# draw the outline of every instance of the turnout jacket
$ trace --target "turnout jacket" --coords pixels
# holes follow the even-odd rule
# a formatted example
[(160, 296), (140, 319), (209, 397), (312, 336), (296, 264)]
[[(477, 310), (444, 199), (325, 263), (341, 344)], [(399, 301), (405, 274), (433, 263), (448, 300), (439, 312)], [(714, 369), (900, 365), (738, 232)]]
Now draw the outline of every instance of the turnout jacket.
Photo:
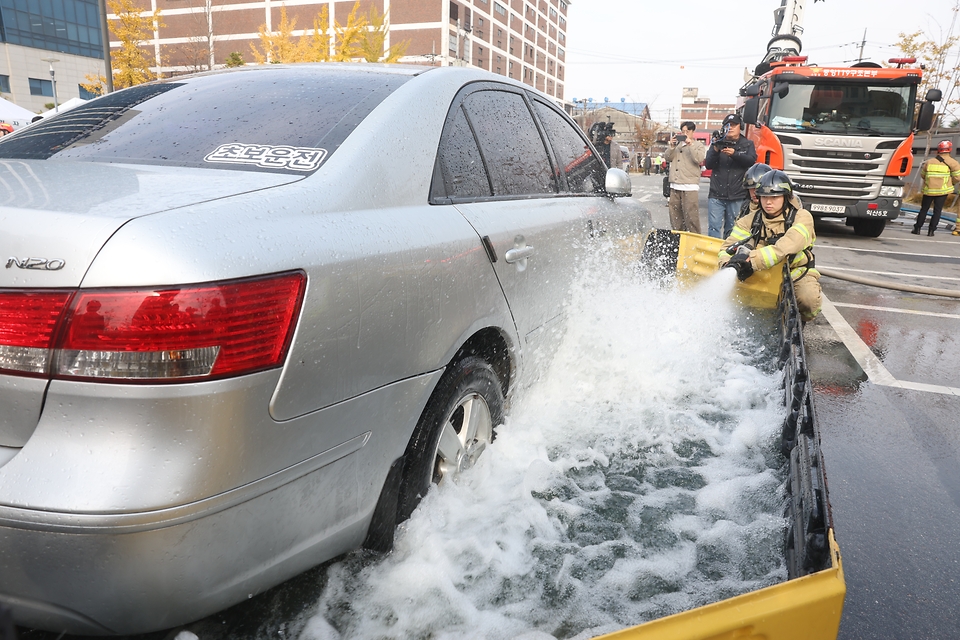
[(742, 135), (736, 141), (733, 155), (729, 156), (718, 151), (715, 145), (710, 145), (705, 157), (704, 166), (712, 171), (710, 182), (709, 197), (724, 200), (740, 200), (750, 198), (742, 183), (745, 172), (750, 167), (757, 162), (757, 153), (753, 142)]
[[(771, 268), (790, 258), (791, 279), (796, 280), (808, 274), (820, 276), (814, 267), (814, 257), (812, 249), (815, 239), (813, 216), (807, 210), (794, 206), (800, 202), (792, 197), (784, 212), (773, 218), (767, 218), (761, 210), (752, 211), (738, 219), (731, 234), (723, 242), (718, 257), (719, 266), (726, 264), (732, 254), (727, 252), (728, 248), (745, 240), (751, 251), (748, 258), (755, 272)], [(792, 218), (792, 224), (785, 230), (786, 220)]]
[(922, 194), (926, 195), (937, 196), (951, 194), (955, 188), (952, 186), (960, 182), (960, 162), (948, 155), (939, 155), (926, 161), (921, 168), (921, 176), (923, 180)]

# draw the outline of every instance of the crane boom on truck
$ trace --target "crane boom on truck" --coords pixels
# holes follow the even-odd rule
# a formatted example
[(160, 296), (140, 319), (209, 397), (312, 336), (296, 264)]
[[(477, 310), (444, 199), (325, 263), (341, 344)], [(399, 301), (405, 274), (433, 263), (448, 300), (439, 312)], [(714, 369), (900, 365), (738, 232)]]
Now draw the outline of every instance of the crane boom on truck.
[(904, 179), (912, 169), (914, 131), (926, 131), (932, 124), (935, 101), (941, 99), (939, 90), (929, 90), (916, 119), (917, 91), (923, 75), (914, 58), (896, 58), (888, 61), (895, 66), (885, 67), (873, 62), (860, 62), (849, 67), (808, 64), (807, 57), (800, 55), (805, 0), (783, 0), (774, 13), (774, 28), (765, 56), (754, 72), (754, 77), (740, 89), (745, 134), (756, 146), (759, 161), (786, 172), (795, 184), (797, 194), (814, 217), (845, 218), (859, 236), (878, 237), (888, 221), (899, 217), (904, 191)]

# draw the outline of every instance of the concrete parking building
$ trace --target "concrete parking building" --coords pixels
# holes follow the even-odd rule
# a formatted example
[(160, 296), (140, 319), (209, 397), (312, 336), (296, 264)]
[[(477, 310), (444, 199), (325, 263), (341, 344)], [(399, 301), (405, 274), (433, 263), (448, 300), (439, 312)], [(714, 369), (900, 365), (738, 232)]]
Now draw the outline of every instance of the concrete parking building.
[[(54, 103), (54, 79), (56, 82), (56, 96), (59, 104), (73, 98), (90, 96), (79, 86), (87, 74), (102, 74), (104, 69), (101, 39), (100, 19), (96, 0), (0, 0), (0, 13), (3, 54), (0, 58), (0, 96), (31, 111), (38, 112), (46, 110), (45, 105)], [(50, 72), (51, 64), (55, 73), (52, 78)]]
[(707, 131), (711, 132), (721, 129), (722, 121), (725, 116), (736, 111), (736, 104), (732, 102), (726, 103), (713, 102), (707, 97), (698, 96), (698, 88), (683, 88), (680, 117), (680, 121), (691, 121), (695, 123), (698, 131)]
[[(442, 66), (474, 66), (521, 81), (561, 100), (564, 96), (565, 56), (568, 0), (361, 0), (360, 12), (366, 14), (372, 6), (389, 17), (389, 29), (386, 45), (403, 41), (410, 43), (401, 62)], [(165, 26), (155, 33), (151, 45), (163, 73), (183, 73), (210, 67), (210, 52), (213, 66), (222, 65), (231, 52), (239, 52), (247, 62), (252, 60), (251, 44), (259, 44), (258, 31), (262, 24), (270, 31), (279, 25), (281, 8), (285, 6), (288, 18), (296, 18), (295, 36), (311, 30), (314, 20), (324, 7), (328, 8), (329, 29), (332, 34), (335, 23), (345, 24), (356, 0), (251, 0), (140, 0), (144, 10), (161, 9)]]

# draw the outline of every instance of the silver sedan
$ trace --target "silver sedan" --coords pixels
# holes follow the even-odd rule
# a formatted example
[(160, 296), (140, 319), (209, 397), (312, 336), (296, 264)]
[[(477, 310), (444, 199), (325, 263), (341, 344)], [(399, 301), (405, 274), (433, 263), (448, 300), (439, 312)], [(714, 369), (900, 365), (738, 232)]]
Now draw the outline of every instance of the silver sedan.
[(472, 465), (492, 439), (509, 401), (536, 373), (561, 325), (564, 300), (581, 258), (608, 239), (648, 230), (649, 216), (629, 196), (629, 179), (620, 169), (607, 170), (578, 128), (550, 98), (500, 76), (469, 69), (330, 64), (259, 67), (180, 78), (115, 92), (0, 140), (0, 316), (0, 601), (23, 626), (76, 633), (134, 633), (166, 628), (210, 614), (358, 546), (388, 550), (396, 523), (409, 516), (431, 484), (448, 481)]

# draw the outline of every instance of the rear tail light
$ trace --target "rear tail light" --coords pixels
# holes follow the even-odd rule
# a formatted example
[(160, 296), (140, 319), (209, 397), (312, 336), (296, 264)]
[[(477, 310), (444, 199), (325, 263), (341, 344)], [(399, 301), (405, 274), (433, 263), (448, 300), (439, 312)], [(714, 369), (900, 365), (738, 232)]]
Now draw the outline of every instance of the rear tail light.
[(52, 352), (52, 345), (57, 323), (71, 295), (70, 291), (45, 290), (28, 292), (16, 291), (0, 291), (0, 370), (14, 371), (42, 375), (48, 373)]
[[(36, 305), (50, 326), (44, 344), (42, 336), (31, 336), (31, 329), (22, 328), (16, 342), (7, 338), (6, 316), (0, 322), (0, 368), (30, 374), (51, 374), (55, 377), (124, 381), (180, 381), (233, 376), (280, 366), (284, 360), (300, 310), (306, 279), (300, 272), (262, 278), (148, 290), (82, 290), (74, 292), (7, 293), (12, 307), (18, 299), (24, 308), (34, 295), (51, 299)], [(33, 351), (34, 358), (4, 359), (4, 349), (19, 355), (25, 346)]]

